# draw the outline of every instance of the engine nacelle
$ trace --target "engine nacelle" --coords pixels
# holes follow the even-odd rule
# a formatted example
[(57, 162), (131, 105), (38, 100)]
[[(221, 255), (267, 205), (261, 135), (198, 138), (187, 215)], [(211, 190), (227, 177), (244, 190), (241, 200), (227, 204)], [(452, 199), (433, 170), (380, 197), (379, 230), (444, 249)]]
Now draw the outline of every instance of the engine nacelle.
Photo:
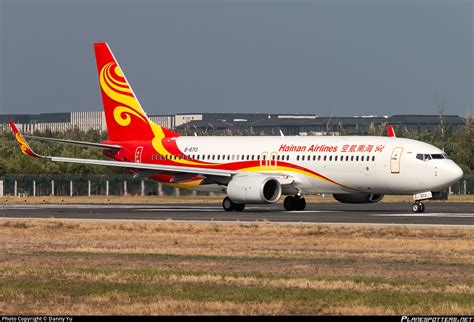
[(367, 194), (333, 194), (333, 197), (338, 201), (342, 203), (375, 203), (380, 201), (383, 199), (384, 195)]
[(227, 195), (232, 202), (245, 204), (247, 203), (260, 204), (266, 204), (276, 203), (281, 196), (282, 190), (281, 186), (278, 180), (262, 175), (255, 174), (251, 175), (239, 176), (235, 177), (228, 183), (227, 190)]

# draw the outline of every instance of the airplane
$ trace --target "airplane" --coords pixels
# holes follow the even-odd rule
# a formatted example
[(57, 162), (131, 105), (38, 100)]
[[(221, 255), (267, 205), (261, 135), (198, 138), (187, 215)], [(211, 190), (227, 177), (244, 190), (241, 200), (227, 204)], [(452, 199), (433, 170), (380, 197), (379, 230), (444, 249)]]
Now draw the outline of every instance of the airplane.
[[(226, 193), (222, 206), (225, 211), (243, 211), (246, 204), (275, 204), (285, 195), (283, 206), (286, 211), (300, 211), (306, 208), (305, 195), (322, 194), (332, 194), (337, 201), (344, 203), (377, 203), (386, 195), (413, 195), (412, 212), (425, 212), (424, 200), (440, 198), (445, 189), (458, 181), (463, 175), (463, 171), (441, 149), (420, 141), (395, 137), (393, 128), (388, 128), (389, 136), (229, 136), (183, 136), (152, 122), (147, 116), (107, 43), (95, 43), (94, 48), (109, 140), (99, 143), (95, 143), (22, 135), (11, 120), (10, 125), (22, 152), (29, 156), (53, 161), (118, 167), (126, 169), (136, 177), (146, 178), (175, 187)], [(24, 137), (35, 140), (70, 144), (100, 149), (109, 160), (100, 160), (40, 155), (32, 150)]]

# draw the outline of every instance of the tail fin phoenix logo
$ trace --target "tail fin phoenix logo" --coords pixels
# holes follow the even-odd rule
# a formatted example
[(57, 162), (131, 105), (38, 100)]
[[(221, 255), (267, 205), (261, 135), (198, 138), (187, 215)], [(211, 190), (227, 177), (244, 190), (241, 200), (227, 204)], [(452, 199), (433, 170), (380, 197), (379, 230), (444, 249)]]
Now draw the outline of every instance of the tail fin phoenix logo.
[(134, 96), (132, 91), (124, 77), (120, 67), (114, 62), (110, 62), (103, 67), (100, 72), (100, 83), (101, 87), (107, 96), (112, 100), (122, 105), (115, 106), (113, 113), (115, 121), (121, 126), (128, 126), (131, 122), (131, 115), (136, 117), (148, 125), (147, 119), (144, 115), (144, 113), (138, 102)]
[(18, 143), (23, 154), (28, 155), (34, 157), (39, 157), (36, 153), (32, 151), (28, 144), (21, 134), (21, 133), (16, 130), (16, 128), (14, 128), (15, 133), (15, 137)]

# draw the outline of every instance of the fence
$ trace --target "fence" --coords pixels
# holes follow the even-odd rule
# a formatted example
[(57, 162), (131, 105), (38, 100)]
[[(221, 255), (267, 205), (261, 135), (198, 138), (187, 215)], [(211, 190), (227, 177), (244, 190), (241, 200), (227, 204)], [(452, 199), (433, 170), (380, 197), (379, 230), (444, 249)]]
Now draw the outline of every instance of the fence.
[[(76, 175), (40, 176), (18, 175), (11, 175), (0, 178), (0, 196), (66, 196), (117, 195), (121, 196), (126, 195), (133, 195), (144, 196), (155, 195), (159, 196), (166, 195), (198, 195), (209, 194), (189, 190), (170, 187), (157, 182), (144, 179), (135, 179), (128, 175), (100, 176), (80, 176)], [(474, 176), (466, 176), (458, 182), (450, 187), (450, 193), (457, 194), (474, 194)]]
[(202, 195), (199, 192), (176, 188), (161, 184), (157, 182), (144, 179), (135, 179), (128, 175), (100, 176), (89, 176), (69, 175), (47, 176), (11, 175), (0, 178), (0, 196), (83, 196), (100, 195), (111, 196), (136, 195), (141, 196), (158, 195)]

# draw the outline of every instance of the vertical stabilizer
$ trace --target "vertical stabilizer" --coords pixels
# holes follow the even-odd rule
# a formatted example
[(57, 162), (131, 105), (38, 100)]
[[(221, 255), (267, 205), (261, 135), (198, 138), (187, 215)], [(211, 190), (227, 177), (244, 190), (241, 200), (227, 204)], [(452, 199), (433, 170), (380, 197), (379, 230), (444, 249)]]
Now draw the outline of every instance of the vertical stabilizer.
[(95, 43), (94, 48), (96, 59), (103, 104), (107, 126), (109, 139), (111, 141), (132, 141), (150, 140), (158, 136), (162, 137), (167, 136), (178, 136), (178, 134), (157, 125), (150, 121), (147, 117), (124, 74), (107, 43)]

